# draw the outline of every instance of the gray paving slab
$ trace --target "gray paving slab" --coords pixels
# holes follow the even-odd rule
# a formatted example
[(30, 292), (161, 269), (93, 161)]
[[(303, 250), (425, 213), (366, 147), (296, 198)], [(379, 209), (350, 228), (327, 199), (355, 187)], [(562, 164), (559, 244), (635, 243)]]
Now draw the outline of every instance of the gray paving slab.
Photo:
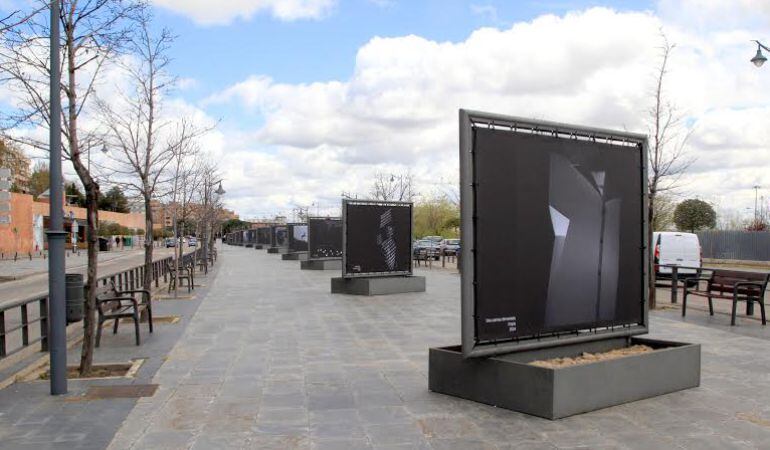
[(683, 321), (674, 309), (651, 314), (652, 337), (703, 343), (702, 387), (552, 422), (427, 391), (427, 348), (459, 343), (459, 276), (451, 270), (417, 269), (417, 273), (427, 277), (427, 292), (368, 298), (330, 294), (328, 273), (298, 270), (297, 264), (245, 248), (224, 247), (219, 272), (198, 311), (152, 381), (161, 385), (158, 395), (138, 401), (111, 443), (111, 448), (156, 448), (159, 444), (182, 448), (374, 448), (479, 449), (553, 448), (767, 448), (770, 441), (770, 395), (764, 388), (770, 380), (770, 354), (766, 351), (770, 332), (752, 319), (739, 320), (739, 327), (731, 327), (724, 317), (711, 317), (693, 312)]
[[(122, 362), (141, 357), (144, 361), (135, 378), (123, 379), (79, 381), (69, 380), (69, 394), (55, 398), (49, 394), (48, 381), (20, 382), (0, 391), (0, 449), (34, 448), (101, 449), (106, 448), (129, 413), (146, 414), (150, 405), (143, 399), (116, 399), (87, 401), (83, 396), (89, 387), (120, 384), (146, 384), (152, 382), (156, 373), (192, 318), (206, 293), (207, 287), (198, 287), (194, 298), (187, 300), (163, 300), (154, 302), (153, 309), (156, 317), (171, 315), (180, 316), (180, 321), (174, 324), (156, 323), (154, 333), (150, 334), (146, 324), (141, 324), (142, 346), (134, 345), (133, 325), (127, 324), (120, 327), (117, 335), (105, 329), (100, 347), (95, 352), (95, 362)], [(177, 431), (155, 433), (142, 427), (136, 432), (147, 436), (143, 442), (155, 448), (172, 447), (182, 442), (183, 434)], [(181, 391), (190, 397), (184, 404), (195, 404), (196, 399), (203, 398), (210, 392), (203, 389), (196, 389), (191, 391)], [(196, 281), (205, 284), (216, 278), (218, 267), (214, 267), (207, 276), (196, 276)], [(68, 352), (68, 363), (73, 365), (79, 362), (79, 345)], [(169, 398), (169, 390), (162, 384), (153, 399)], [(170, 365), (166, 367), (165, 376), (172, 377), (181, 370)], [(187, 421), (196, 423), (204, 419), (185, 417)], [(191, 369), (184, 368), (185, 374)], [(172, 423), (175, 428), (180, 424)]]

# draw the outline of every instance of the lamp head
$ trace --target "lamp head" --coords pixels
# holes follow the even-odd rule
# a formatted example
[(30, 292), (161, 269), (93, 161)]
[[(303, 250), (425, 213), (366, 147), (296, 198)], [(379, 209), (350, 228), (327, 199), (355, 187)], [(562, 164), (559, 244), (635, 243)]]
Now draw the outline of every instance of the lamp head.
[(767, 59), (763, 54), (761, 50), (762, 49), (758, 47), (756, 55), (750, 60), (756, 67), (761, 67), (767, 60)]
[(221, 195), (225, 194), (227, 192), (222, 188), (222, 184), (220, 180), (217, 190), (215, 192), (216, 194)]

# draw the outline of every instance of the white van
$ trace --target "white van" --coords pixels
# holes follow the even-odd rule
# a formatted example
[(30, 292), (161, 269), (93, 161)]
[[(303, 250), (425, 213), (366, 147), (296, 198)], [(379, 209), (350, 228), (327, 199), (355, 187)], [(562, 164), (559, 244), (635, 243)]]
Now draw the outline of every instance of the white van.
[[(654, 262), (657, 276), (670, 276), (672, 269), (669, 267), (661, 267), (664, 265), (674, 265), (688, 267), (700, 268), (702, 264), (702, 255), (699, 240), (696, 234), (681, 232), (653, 232), (654, 254)], [(696, 269), (678, 269), (678, 275), (695, 274)]]

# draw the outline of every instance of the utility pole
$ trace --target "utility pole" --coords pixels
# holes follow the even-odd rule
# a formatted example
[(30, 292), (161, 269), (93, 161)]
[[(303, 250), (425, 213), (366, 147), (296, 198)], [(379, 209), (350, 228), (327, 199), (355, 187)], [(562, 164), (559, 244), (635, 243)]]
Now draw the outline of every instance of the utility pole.
[(758, 185), (753, 186), (753, 187), (755, 191), (755, 196), (754, 215), (754, 219), (755, 223), (757, 222), (758, 218), (757, 211), (758, 213), (758, 189), (761, 187)]
[(63, 228), (63, 201), (61, 151), (61, 108), (60, 85), (60, 34), (59, 30), (60, 8), (59, 0), (52, 0), (50, 10), (50, 121), (49, 138), (50, 196), (49, 229), (46, 233), (48, 238), (49, 252), (48, 268), (49, 272), (49, 291), (48, 310), (50, 332), (48, 337), (49, 343), (50, 371), (50, 390), (52, 395), (67, 394), (67, 368), (65, 288), (65, 246), (66, 234)]

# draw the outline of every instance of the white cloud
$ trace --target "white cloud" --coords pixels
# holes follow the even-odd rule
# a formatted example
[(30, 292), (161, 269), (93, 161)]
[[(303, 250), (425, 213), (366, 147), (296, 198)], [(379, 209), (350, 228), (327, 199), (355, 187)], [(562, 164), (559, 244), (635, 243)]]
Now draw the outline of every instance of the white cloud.
[(230, 0), (215, 2), (208, 0), (151, 0), (155, 5), (184, 15), (202, 25), (225, 25), (237, 19), (247, 20), (258, 13), (265, 12), (280, 20), (289, 21), (304, 19), (318, 19), (323, 17), (334, 8), (337, 0)]
[[(337, 207), (342, 191), (366, 195), (374, 171), (393, 172), (413, 171), (422, 193), (449, 189), (457, 180), (457, 111), (460, 107), (601, 127), (645, 132), (661, 27), (677, 45), (672, 56), (666, 93), (669, 99), (678, 104), (694, 131), (687, 147), (696, 160), (682, 181), (681, 196), (696, 196), (740, 208), (753, 204), (753, 184), (768, 185), (764, 168), (770, 166), (770, 150), (765, 148), (766, 125), (770, 119), (770, 94), (765, 87), (769, 69), (757, 70), (748, 61), (755, 50), (748, 41), (757, 33), (751, 20), (704, 30), (684, 12), (672, 8), (676, 3), (662, 0), (659, 12), (617, 12), (599, 7), (562, 16), (547, 15), (503, 29), (480, 28), (460, 42), (438, 42), (413, 35), (390, 38), (374, 37), (358, 50), (350, 79), (289, 85), (258, 73), (208, 97), (198, 108), (182, 103), (206, 121), (205, 108), (213, 105), (232, 112), (206, 144), (220, 163), (225, 179), (226, 202), (245, 218), (292, 211), (291, 206), (317, 204), (322, 211)], [(749, 0), (741, 13), (748, 17)]]

